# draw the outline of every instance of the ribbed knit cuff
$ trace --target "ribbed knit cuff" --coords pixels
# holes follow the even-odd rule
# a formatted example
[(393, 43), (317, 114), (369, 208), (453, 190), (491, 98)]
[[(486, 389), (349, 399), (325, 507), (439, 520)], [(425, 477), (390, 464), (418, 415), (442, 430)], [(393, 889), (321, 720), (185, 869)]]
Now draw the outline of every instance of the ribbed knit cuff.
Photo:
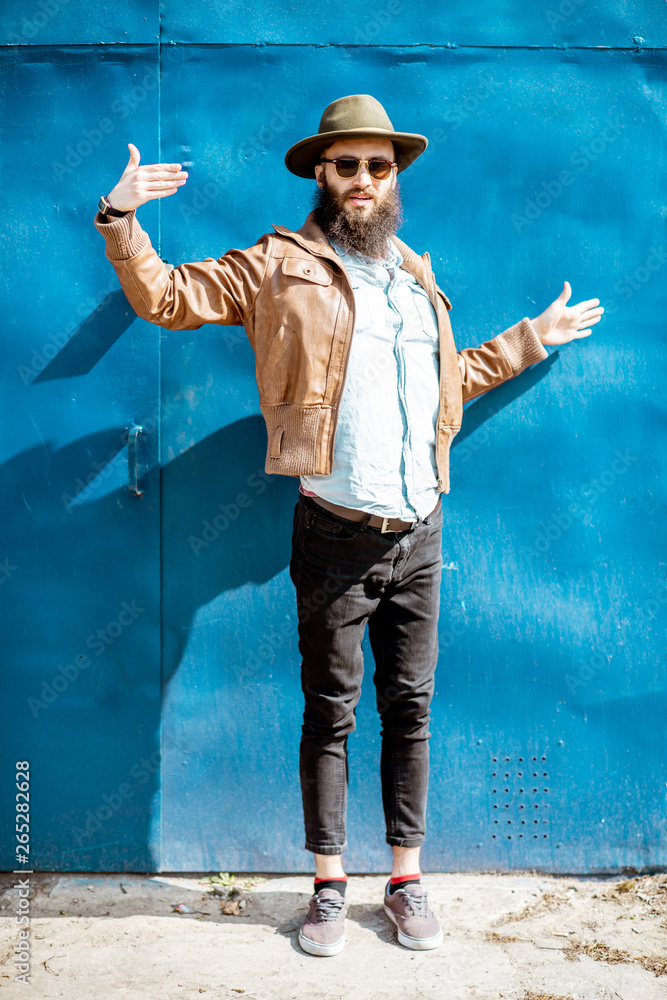
[(500, 343), (503, 351), (512, 367), (513, 374), (517, 375), (527, 367), (548, 357), (548, 353), (539, 338), (529, 319), (525, 316), (521, 321), (497, 336), (496, 340)]
[(96, 227), (106, 240), (106, 257), (111, 261), (125, 260), (134, 256), (150, 243), (149, 237), (141, 227), (136, 218), (136, 211), (132, 210), (122, 217), (105, 217), (98, 211), (95, 216), (94, 222)]

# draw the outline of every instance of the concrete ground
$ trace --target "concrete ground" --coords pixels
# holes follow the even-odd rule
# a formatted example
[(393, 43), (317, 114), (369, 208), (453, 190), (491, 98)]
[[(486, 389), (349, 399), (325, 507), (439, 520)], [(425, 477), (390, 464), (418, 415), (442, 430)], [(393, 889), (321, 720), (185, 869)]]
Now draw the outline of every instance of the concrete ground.
[(31, 875), (28, 896), (30, 923), (30, 980), (27, 986), (15, 980), (14, 949), (19, 940), (16, 915), (21, 905), (16, 874), (0, 874), (0, 997), (143, 1000), (177, 1000), (201, 997), (247, 1000), (498, 1000), (667, 1000), (667, 876), (581, 877), (528, 874), (436, 874), (423, 879), (445, 934), (443, 946), (432, 952), (412, 952), (401, 947), (381, 905), (385, 879), (381, 876), (350, 876), (347, 893), (350, 901), (346, 947), (337, 957), (317, 958), (302, 953), (296, 935), (313, 886), (307, 876), (208, 877), (204, 875), (70, 874), (38, 873)]

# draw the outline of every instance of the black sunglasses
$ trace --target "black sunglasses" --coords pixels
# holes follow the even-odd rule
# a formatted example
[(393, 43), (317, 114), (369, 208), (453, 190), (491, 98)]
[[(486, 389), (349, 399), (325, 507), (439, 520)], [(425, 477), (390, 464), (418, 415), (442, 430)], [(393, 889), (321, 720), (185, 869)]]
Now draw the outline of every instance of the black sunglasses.
[(333, 159), (321, 158), (320, 163), (334, 163), (336, 172), (339, 177), (348, 179), (357, 176), (362, 164), (367, 165), (369, 175), (373, 178), (383, 180), (389, 177), (393, 168), (398, 165), (396, 162), (383, 159), (375, 159), (367, 160), (349, 156), (347, 157), (338, 157)]

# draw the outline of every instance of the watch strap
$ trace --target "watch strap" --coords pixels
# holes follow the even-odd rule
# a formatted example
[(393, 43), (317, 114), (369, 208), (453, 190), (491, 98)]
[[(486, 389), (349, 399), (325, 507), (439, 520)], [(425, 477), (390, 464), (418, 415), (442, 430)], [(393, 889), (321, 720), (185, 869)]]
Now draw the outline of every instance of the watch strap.
[(119, 211), (112, 207), (108, 201), (107, 197), (103, 195), (100, 199), (98, 206), (98, 209), (102, 215), (117, 217), (122, 217), (129, 213), (125, 212)]

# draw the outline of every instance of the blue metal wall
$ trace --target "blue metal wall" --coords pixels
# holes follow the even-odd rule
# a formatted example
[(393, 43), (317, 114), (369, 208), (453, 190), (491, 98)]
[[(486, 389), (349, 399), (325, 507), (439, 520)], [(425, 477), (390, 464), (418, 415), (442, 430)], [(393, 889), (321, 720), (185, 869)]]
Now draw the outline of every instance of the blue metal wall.
[[(250, 346), (238, 327), (166, 332), (133, 317), (92, 224), (97, 198), (118, 180), (132, 140), (146, 161), (186, 161), (191, 178), (176, 196), (140, 208), (139, 218), (163, 258), (176, 265), (251, 244), (274, 223), (298, 227), (310, 207), (313, 185), (290, 175), (282, 165), (285, 148), (316, 129), (323, 106), (343, 93), (370, 92), (383, 101), (397, 127), (427, 134), (430, 148), (401, 178), (408, 244), (431, 252), (440, 284), (453, 303), (452, 321), (458, 348), (477, 345), (526, 315), (537, 316), (570, 280), (574, 301), (599, 296), (607, 313), (590, 338), (560, 348), (520, 377), (468, 405), (452, 454), (452, 488), (444, 503), (441, 650), (433, 710), (429, 831), (423, 870), (522, 869), (580, 872), (666, 866), (665, 623), (667, 619), (664, 471), (666, 213), (660, 171), (667, 130), (665, 22), (661, 3), (589, 5), (567, 0), (550, 8), (408, 4), (393, 0), (361, 15), (336, 4), (115, 4), (47, 1), (3, 6), (0, 73), (5, 344), (2, 360), (2, 525), (0, 590), (5, 638), (2, 647), (7, 724), (1, 864), (13, 869), (13, 762), (30, 760), (33, 867), (60, 870), (310, 870), (312, 858), (304, 850), (297, 766), (301, 703), (294, 594), (287, 568), (297, 479), (263, 474), (265, 443)], [(368, 676), (350, 746), (349, 870), (387, 870), (379, 783), (379, 726)], [(142, 497), (127, 493), (127, 432), (139, 424)]]

